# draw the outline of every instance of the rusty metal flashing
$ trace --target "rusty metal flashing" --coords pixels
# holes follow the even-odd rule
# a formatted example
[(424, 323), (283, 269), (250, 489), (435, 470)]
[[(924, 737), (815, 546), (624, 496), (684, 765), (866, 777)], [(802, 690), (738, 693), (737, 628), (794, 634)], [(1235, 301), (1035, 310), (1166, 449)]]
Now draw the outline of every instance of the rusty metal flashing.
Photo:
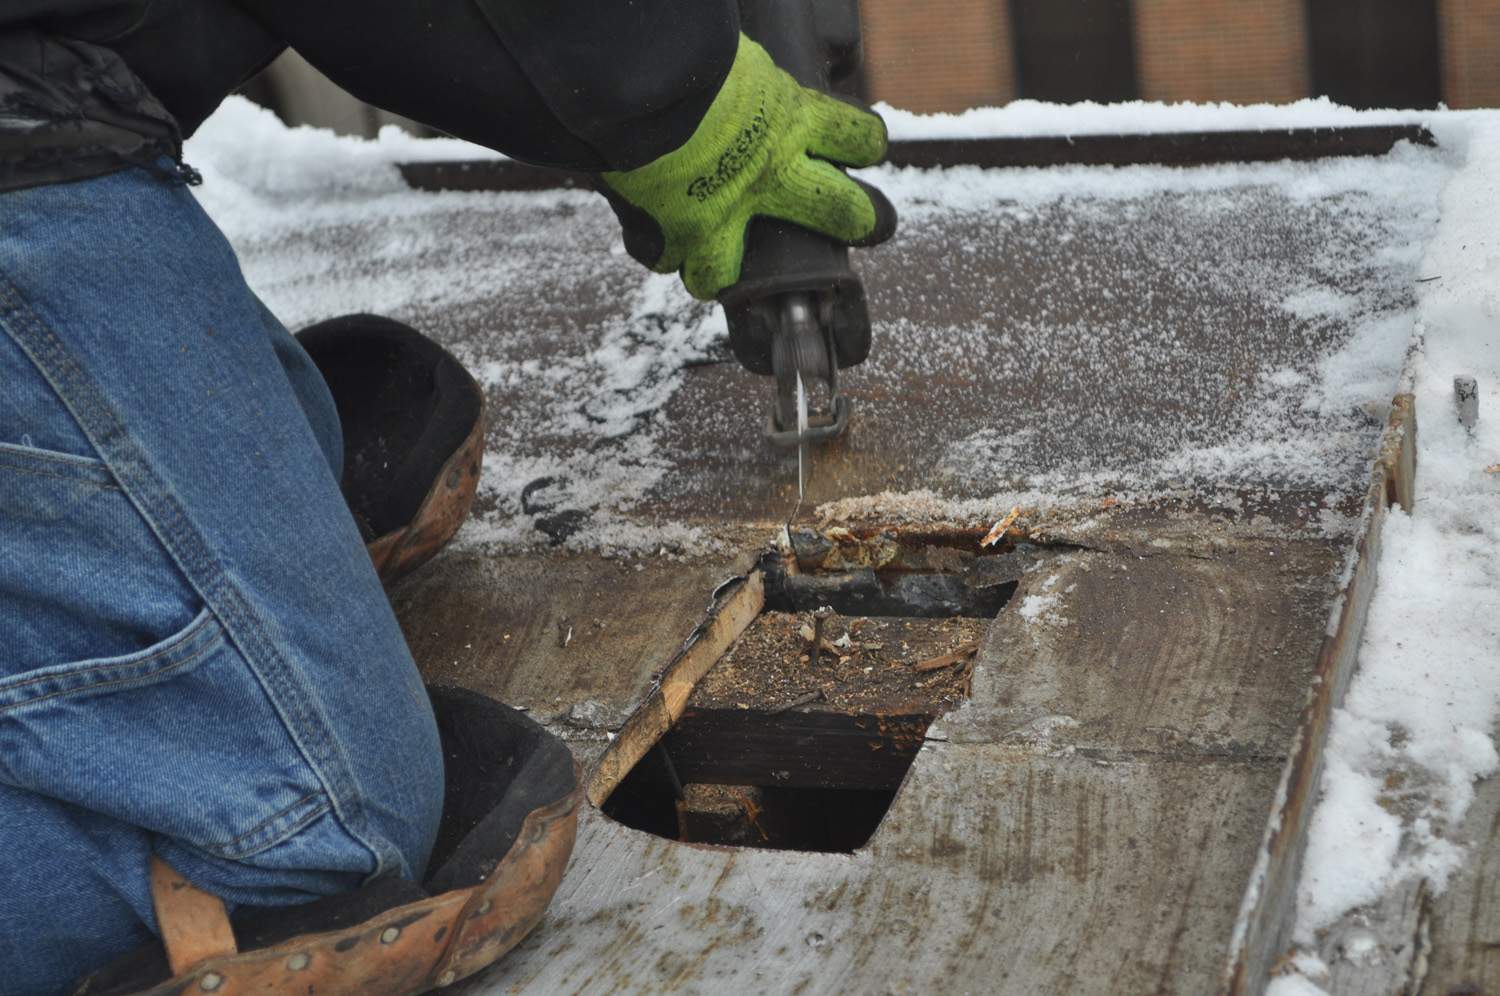
[[(1435, 147), (1434, 135), (1420, 124), (1165, 133), (934, 139), (891, 142), (887, 161), (892, 165), (923, 168), (961, 166), (989, 168), (1017, 167), (1161, 165), (1184, 167), (1224, 163), (1314, 159), (1336, 156), (1377, 156), (1387, 154), (1400, 142)], [(397, 164), (404, 179), (414, 189), (434, 191), (531, 191), (555, 189), (593, 189), (593, 178), (586, 172), (547, 168), (507, 159), (417, 162)]]
[(1317, 802), (1324, 765), (1324, 753), (1333, 713), (1342, 703), (1358, 661), (1358, 653), (1375, 588), (1385, 520), (1391, 506), (1411, 507), (1415, 492), (1417, 423), (1414, 396), (1402, 393), (1394, 401), (1378, 450), (1359, 529), (1302, 713), (1289, 752), (1255, 866), (1235, 924), (1220, 992), (1236, 996), (1261, 993), (1289, 943), (1296, 912), (1296, 893), (1312, 812)]

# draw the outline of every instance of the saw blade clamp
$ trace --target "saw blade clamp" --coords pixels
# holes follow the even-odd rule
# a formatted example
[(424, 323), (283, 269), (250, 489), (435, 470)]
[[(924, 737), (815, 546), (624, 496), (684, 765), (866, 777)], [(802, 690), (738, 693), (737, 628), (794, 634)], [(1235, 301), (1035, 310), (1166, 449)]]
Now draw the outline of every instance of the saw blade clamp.
[[(771, 365), (776, 384), (776, 395), (768, 421), (767, 434), (773, 444), (782, 447), (794, 447), (807, 443), (828, 441), (841, 435), (848, 427), (850, 400), (839, 392), (837, 358), (832, 329), (828, 323), (820, 320), (817, 297), (808, 291), (781, 295), (778, 301), (780, 316), (771, 340)], [(827, 409), (813, 413), (808, 410), (808, 392), (820, 381), (826, 384), (830, 401)]]

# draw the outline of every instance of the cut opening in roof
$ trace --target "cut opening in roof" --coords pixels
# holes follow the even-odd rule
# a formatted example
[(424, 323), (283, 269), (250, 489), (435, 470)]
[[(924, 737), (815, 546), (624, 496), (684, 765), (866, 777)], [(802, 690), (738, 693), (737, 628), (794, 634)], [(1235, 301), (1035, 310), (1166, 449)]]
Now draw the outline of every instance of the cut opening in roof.
[(692, 843), (849, 853), (867, 844), (892, 803), (934, 719), (962, 703), (969, 695), (975, 659), (986, 628), (1015, 592), (1014, 559), (976, 554), (975, 536), (953, 546), (903, 542), (878, 532), (869, 538), (795, 536), (792, 557), (771, 556), (761, 562), (766, 594), (762, 606), (692, 689), (675, 724), (648, 748), (601, 803), (603, 812), (620, 823), (665, 838)]

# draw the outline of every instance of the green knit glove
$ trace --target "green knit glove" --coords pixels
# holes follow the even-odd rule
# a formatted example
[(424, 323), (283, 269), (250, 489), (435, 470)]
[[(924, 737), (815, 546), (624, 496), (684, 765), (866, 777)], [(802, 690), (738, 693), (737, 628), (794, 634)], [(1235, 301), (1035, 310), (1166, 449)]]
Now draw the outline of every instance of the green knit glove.
[(887, 138), (883, 121), (876, 114), (801, 85), (776, 65), (760, 45), (741, 34), (735, 61), (722, 87), (694, 134), (684, 145), (637, 169), (603, 174), (604, 189), (622, 223), (627, 251), (643, 264), (660, 273), (679, 271), (690, 294), (707, 301), (739, 279), (748, 223), (755, 216), (769, 216), (790, 222), (852, 245), (871, 245), (889, 238), (895, 228), (895, 211), (880, 192), (845, 175), (834, 163), (855, 167), (874, 165), (885, 155)]

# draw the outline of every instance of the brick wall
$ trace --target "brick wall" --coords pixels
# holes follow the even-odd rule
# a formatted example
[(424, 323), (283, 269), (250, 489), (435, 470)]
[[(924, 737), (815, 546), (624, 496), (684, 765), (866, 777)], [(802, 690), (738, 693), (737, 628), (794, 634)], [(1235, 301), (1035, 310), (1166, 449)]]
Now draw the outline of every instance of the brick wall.
[(1134, 0), (1135, 28), (1140, 95), (1143, 99), (1173, 101), (1285, 102), (1308, 96), (1306, 29), (1303, 0)]
[(1439, 49), (1442, 62), (1442, 88), (1444, 102), (1455, 108), (1500, 106), (1500, 0), (1439, 0)]
[[(1287, 102), (1310, 94), (1304, 3), (1317, 0), (1134, 0), (1135, 38), (1141, 98), (1171, 101)], [(872, 98), (917, 111), (956, 111), (973, 106), (1004, 104), (1017, 95), (1006, 0), (861, 0), (868, 84)], [(1443, 99), (1452, 107), (1500, 106), (1500, 0), (1438, 0)]]
[(869, 92), (872, 100), (884, 100), (912, 111), (957, 111), (968, 107), (1003, 104), (1014, 97), (1014, 73), (1008, 15), (1004, 0), (942, 0), (930, 3), (919, 0), (861, 0), (861, 14)]

